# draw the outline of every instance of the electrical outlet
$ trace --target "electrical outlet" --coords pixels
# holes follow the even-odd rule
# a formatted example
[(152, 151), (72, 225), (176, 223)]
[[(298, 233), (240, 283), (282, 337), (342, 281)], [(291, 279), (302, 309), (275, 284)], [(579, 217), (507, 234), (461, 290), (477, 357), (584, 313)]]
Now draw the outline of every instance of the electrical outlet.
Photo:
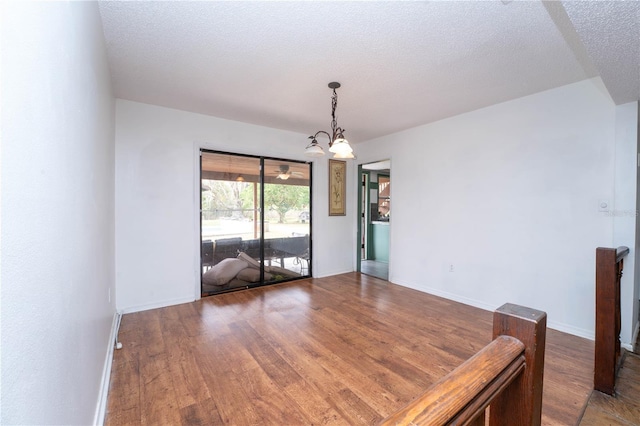
[(454, 267), (452, 263), (449, 268), (449, 272), (454, 272)]

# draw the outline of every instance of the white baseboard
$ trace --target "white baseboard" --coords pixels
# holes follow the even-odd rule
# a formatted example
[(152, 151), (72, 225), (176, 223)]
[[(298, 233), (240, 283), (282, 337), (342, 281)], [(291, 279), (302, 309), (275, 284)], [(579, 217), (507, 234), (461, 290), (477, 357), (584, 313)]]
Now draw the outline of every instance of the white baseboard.
[(407, 282), (399, 281), (393, 281), (393, 283), (409, 288), (440, 297), (457, 302), (478, 308), (492, 312), (499, 306), (493, 306), (483, 302), (468, 298), (462, 297), (458, 295), (437, 289), (432, 288), (428, 287), (417, 286)]
[(323, 278), (331, 276), (343, 274), (350, 273), (354, 272), (353, 268), (348, 270), (344, 270), (328, 271), (321, 271), (320, 273), (316, 273), (315, 269), (314, 272), (313, 278)]
[(593, 341), (595, 340), (595, 331), (576, 327), (571, 325), (566, 324), (553, 321), (548, 321), (547, 324), (548, 328), (563, 332), (580, 337)]
[(98, 399), (93, 424), (96, 426), (102, 426), (104, 423), (106, 415), (106, 410), (108, 394), (112, 364), (115, 342), (117, 332), (118, 316), (118, 312), (115, 312), (113, 317), (111, 330), (108, 342), (106, 355), (102, 375)]
[[(404, 282), (393, 282), (399, 285), (410, 288), (457, 302), (492, 312), (496, 310), (499, 306), (493, 306), (484, 302), (460, 296), (459, 295), (428, 287), (420, 287)], [(595, 340), (595, 335), (594, 331), (575, 327), (567, 324), (551, 321), (547, 317), (547, 326), (548, 328), (563, 332), (591, 340)]]
[(634, 329), (633, 336), (631, 343), (629, 345), (625, 344), (622, 344), (623, 347), (628, 350), (634, 352), (634, 351), (639, 348), (635, 348), (635, 343), (637, 342), (639, 333), (640, 333), (640, 322), (636, 322)]
[(156, 302), (148, 304), (128, 307), (119, 310), (124, 314), (143, 311), (181, 304), (194, 302), (196, 299), (192, 296), (187, 297)]

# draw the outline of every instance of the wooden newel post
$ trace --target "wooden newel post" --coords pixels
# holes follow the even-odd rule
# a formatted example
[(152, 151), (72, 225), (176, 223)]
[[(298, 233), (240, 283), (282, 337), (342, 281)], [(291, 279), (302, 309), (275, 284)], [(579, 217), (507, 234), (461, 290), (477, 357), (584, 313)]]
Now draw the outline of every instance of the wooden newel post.
[(594, 374), (594, 389), (611, 395), (615, 394), (615, 368), (617, 356), (619, 345), (619, 330), (616, 334), (616, 300), (620, 290), (616, 286), (617, 279), (616, 248), (596, 248), (596, 296), (595, 300), (596, 308), (596, 320)]
[(510, 425), (537, 426), (541, 425), (541, 416), (544, 360), (546, 333), (546, 312), (507, 303), (494, 312), (493, 323), (493, 340), (502, 335), (515, 337), (525, 345), (525, 354), (526, 366), (524, 371), (509, 387), (493, 400), (489, 410), (491, 426)]
[(620, 283), (623, 267), (623, 258), (630, 252), (627, 247), (621, 246), (616, 249), (600, 247), (596, 249), (596, 279), (595, 288), (596, 292), (595, 307), (596, 307), (594, 381), (594, 389), (610, 395), (615, 395), (615, 385), (616, 371), (620, 357), (620, 331), (621, 327), (620, 306)]

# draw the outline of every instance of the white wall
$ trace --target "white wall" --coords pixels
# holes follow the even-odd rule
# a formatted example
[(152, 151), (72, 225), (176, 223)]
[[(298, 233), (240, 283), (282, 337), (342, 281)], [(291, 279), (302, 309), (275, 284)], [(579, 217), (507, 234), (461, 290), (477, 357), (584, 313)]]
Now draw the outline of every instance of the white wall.
[[(307, 135), (273, 129), (182, 111), (117, 99), (116, 106), (116, 273), (118, 310), (132, 311), (191, 301), (199, 297), (199, 212), (198, 153), (200, 148), (299, 160), (304, 160), (303, 151), (308, 142)], [(314, 276), (330, 275), (353, 270), (352, 260), (354, 233), (350, 217), (329, 217), (327, 195), (327, 157), (314, 161), (313, 174), (313, 266)], [(353, 185), (349, 184), (348, 196), (352, 197)]]
[(393, 213), (391, 219), (390, 281), (492, 310), (506, 302), (518, 303), (546, 311), (550, 327), (589, 337), (594, 336), (594, 273), (595, 247), (613, 245), (613, 218), (597, 209), (599, 199), (614, 200), (615, 108), (599, 79), (581, 82), (486, 108), (367, 142), (366, 149), (358, 147), (358, 164), (391, 157), (393, 182)]
[(1, 289), (2, 357), (1, 424), (91, 424), (94, 420), (115, 305), (108, 301), (109, 288), (114, 293), (114, 106), (99, 14), (96, 3), (62, 2), (2, 2), (2, 174)]
[(637, 102), (616, 106), (615, 135), (615, 191), (613, 208), (610, 213), (613, 217), (613, 243), (610, 247), (626, 246), (630, 249), (630, 253), (624, 260), (624, 269), (621, 281), (621, 340), (629, 350), (633, 341), (633, 333), (638, 321), (638, 292), (634, 283), (635, 273), (636, 247), (636, 211), (637, 153), (637, 139), (638, 117)]

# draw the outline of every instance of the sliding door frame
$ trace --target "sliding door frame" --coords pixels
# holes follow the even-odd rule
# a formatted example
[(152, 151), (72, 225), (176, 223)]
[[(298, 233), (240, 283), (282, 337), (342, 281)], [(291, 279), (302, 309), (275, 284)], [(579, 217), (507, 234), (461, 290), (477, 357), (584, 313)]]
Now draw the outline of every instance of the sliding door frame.
[[(202, 220), (203, 212), (201, 189), (203, 175), (202, 164), (202, 157), (203, 153), (208, 153), (256, 159), (260, 161), (260, 173), (259, 177), (260, 191), (259, 215), (260, 217), (259, 250), (261, 263), (260, 274), (260, 281), (257, 283), (251, 283), (247, 286), (224, 290), (213, 294), (220, 294), (243, 289), (252, 288), (281, 283), (308, 278), (313, 276), (312, 264), (313, 254), (313, 236), (312, 232), (313, 228), (313, 163), (309, 161), (296, 160), (277, 157), (266, 156), (237, 153), (201, 147), (197, 147), (198, 151), (197, 155), (198, 171), (196, 193), (198, 197), (198, 234), (197, 232), (198, 248), (197, 252), (199, 255), (197, 261), (199, 274), (198, 275), (198, 284), (197, 299), (202, 298), (202, 277), (203, 273), (202, 262), (203, 255), (202, 232), (202, 228), (203, 224)], [(275, 282), (265, 282), (264, 276), (265, 270), (264, 266), (265, 252), (265, 161), (271, 161), (304, 164), (309, 168), (309, 248), (308, 246), (309, 256), (306, 275)]]

